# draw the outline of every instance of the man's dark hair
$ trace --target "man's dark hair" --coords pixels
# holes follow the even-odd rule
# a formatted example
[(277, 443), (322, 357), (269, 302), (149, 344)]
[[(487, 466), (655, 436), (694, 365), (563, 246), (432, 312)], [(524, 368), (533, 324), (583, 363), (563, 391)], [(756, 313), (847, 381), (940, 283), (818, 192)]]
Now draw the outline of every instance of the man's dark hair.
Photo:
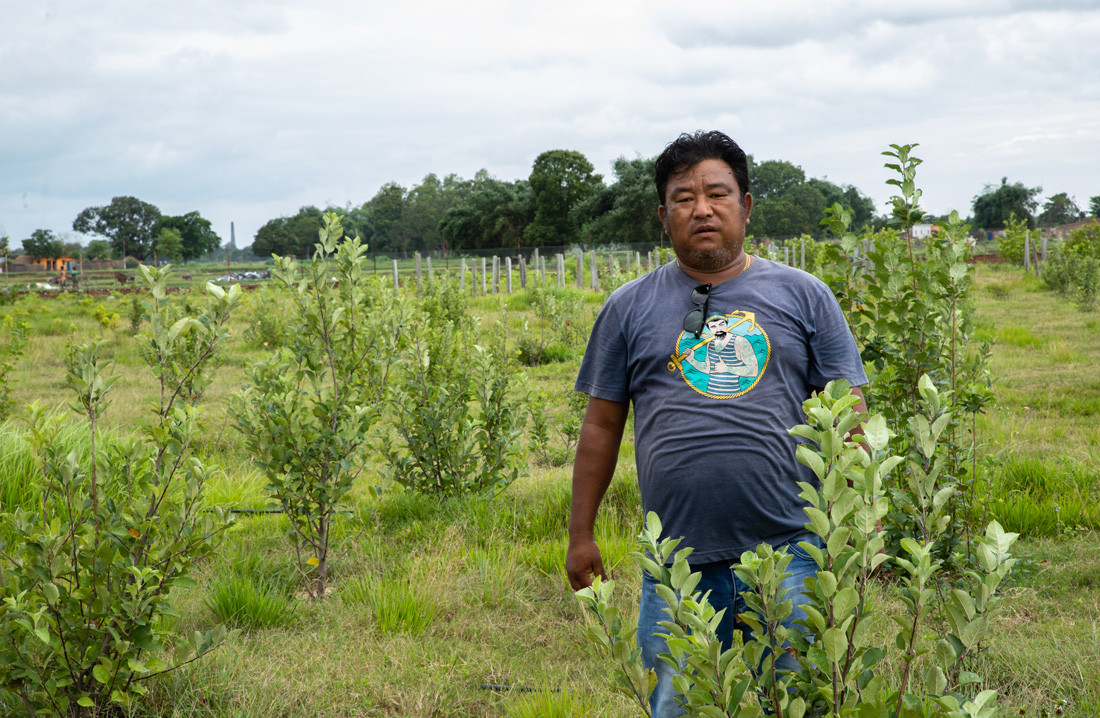
[(666, 147), (658, 157), (656, 163), (656, 187), (660, 202), (664, 205), (667, 184), (670, 177), (684, 171), (705, 160), (714, 159), (723, 161), (731, 167), (744, 201), (744, 194), (749, 190), (748, 160), (745, 153), (733, 139), (718, 130), (704, 131), (700, 130), (693, 133), (684, 133)]

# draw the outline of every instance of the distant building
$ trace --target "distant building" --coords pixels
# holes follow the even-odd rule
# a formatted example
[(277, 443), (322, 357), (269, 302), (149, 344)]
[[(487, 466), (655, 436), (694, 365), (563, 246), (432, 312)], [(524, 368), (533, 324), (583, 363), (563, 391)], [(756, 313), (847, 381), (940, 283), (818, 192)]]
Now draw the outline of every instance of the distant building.
[(935, 224), (927, 224), (923, 223), (919, 224), (913, 225), (912, 230), (912, 236), (916, 239), (926, 239), (931, 237), (933, 233), (941, 228)]

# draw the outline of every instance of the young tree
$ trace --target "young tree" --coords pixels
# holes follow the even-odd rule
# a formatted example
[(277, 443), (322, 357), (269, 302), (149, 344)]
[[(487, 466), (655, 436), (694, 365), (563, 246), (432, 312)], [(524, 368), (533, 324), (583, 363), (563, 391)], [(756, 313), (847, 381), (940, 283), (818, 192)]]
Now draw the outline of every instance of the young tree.
[(307, 579), (306, 589), (313, 598), (323, 599), (335, 551), (330, 553), (342, 500), (366, 465), (365, 456), (375, 435), (372, 431), (386, 397), (390, 368), (395, 364), (402, 333), (412, 324), (403, 304), (381, 283), (363, 277), (366, 247), (354, 238), (345, 241), (338, 215), (326, 214), (312, 260), (303, 264), (292, 258), (276, 257), (272, 275), (291, 295), (294, 304), (290, 320), (295, 326), (292, 347), (277, 350), (267, 361), (253, 365), (251, 383), (234, 399), (236, 422), (246, 449), (266, 476), (291, 525), (290, 534), (299, 569)]
[(1096, 196), (1090, 197), (1089, 204), (1089, 208), (1090, 216), (1100, 218), (1100, 195)]
[(116, 253), (124, 258), (130, 254), (140, 260), (151, 257), (155, 239), (154, 229), (161, 218), (160, 210), (155, 206), (130, 196), (114, 197), (109, 205), (98, 207), (90, 207), (83, 210), (73, 222), (73, 229), (79, 233), (100, 235), (110, 241)]

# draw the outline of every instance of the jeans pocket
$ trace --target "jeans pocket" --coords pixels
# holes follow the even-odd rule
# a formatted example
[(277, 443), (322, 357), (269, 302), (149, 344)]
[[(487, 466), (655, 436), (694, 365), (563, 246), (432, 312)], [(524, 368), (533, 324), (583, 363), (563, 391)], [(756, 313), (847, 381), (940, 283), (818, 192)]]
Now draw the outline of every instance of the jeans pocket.
[(820, 537), (816, 534), (808, 532), (797, 536), (780, 546), (786, 548), (788, 553), (792, 555), (798, 561), (804, 562), (817, 563), (813, 557), (806, 549), (799, 545), (802, 542), (806, 542), (818, 548), (823, 548), (823, 543)]

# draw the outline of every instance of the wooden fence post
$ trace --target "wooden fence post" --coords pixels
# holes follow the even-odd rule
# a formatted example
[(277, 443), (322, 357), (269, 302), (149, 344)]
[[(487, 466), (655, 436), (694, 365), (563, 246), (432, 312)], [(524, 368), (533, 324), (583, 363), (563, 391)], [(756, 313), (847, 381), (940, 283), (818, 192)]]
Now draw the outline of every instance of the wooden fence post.
[(466, 270), (467, 270), (466, 262), (466, 258), (464, 256), (461, 260), (460, 283), (460, 291), (464, 291), (465, 283)]
[(482, 257), (481, 266), (481, 285), (482, 296), (486, 295), (488, 290), (487, 279), (487, 261), (485, 257)]
[(511, 294), (512, 292), (512, 261), (510, 256), (505, 257), (506, 275), (506, 293)]
[(421, 255), (418, 251), (415, 254), (416, 278), (417, 290), (420, 291), (421, 289), (422, 276), (421, 259)]
[(399, 282), (398, 275), (398, 263), (395, 258), (392, 262), (393, 288), (394, 296), (396, 297), (398, 293)]

